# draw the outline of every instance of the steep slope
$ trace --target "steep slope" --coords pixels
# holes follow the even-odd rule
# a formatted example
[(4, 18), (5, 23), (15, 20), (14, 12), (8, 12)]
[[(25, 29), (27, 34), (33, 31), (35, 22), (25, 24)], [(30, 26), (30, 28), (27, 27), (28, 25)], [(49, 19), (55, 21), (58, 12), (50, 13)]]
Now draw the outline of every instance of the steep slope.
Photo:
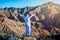
[(24, 30), (23, 23), (22, 23), (18, 21), (11, 20), (7, 18), (4, 17), (0, 17), (0, 32), (3, 32), (7, 34), (13, 35), (17, 37), (22, 37), (24, 33)]

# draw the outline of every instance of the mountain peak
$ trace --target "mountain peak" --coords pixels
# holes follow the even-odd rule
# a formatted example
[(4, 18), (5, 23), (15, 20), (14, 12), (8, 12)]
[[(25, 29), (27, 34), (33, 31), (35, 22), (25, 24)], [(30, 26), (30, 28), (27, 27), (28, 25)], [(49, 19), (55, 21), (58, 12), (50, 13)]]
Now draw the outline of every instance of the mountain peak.
[(44, 5), (54, 5), (56, 3), (52, 2), (48, 2), (46, 3), (42, 4)]
[(48, 4), (53, 4), (53, 2), (48, 2)]

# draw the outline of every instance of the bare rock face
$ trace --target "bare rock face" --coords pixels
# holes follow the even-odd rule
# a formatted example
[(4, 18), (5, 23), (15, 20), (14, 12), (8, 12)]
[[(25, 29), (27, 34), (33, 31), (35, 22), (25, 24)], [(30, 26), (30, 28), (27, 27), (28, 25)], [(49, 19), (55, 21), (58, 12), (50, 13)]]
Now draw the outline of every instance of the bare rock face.
[(32, 25), (31, 36), (36, 37), (40, 37), (38, 36), (39, 34), (39, 33), (37, 29), (33, 26)]
[(36, 40), (36, 38), (32, 37), (25, 37), (24, 40)]
[(23, 23), (19, 22), (20, 21), (15, 21), (5, 18), (3, 22), (0, 22), (0, 31), (5, 33), (13, 35), (18, 37), (22, 37), (24, 34), (24, 30)]

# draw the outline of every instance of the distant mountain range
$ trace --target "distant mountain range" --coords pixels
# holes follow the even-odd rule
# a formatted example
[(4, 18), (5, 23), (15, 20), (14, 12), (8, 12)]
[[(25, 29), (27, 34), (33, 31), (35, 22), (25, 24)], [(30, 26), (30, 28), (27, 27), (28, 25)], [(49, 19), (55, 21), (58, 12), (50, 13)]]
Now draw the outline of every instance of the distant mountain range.
[(22, 17), (22, 15), (25, 16), (27, 16), (25, 15), (32, 13), (30, 14), (34, 14), (34, 17), (31, 18), (32, 23), (30, 24), (32, 25), (31, 36), (37, 37), (42, 36), (46, 36), (58, 34), (60, 33), (60, 5), (58, 4), (56, 4), (52, 2), (47, 2), (49, 3), (45, 3), (45, 4), (34, 7), (28, 7), (30, 6), (23, 8), (16, 8), (12, 7), (8, 8), (9, 7), (4, 8), (0, 8), (0, 31), (5, 33), (15, 35), (13, 36), (23, 37), (24, 35), (24, 21)]

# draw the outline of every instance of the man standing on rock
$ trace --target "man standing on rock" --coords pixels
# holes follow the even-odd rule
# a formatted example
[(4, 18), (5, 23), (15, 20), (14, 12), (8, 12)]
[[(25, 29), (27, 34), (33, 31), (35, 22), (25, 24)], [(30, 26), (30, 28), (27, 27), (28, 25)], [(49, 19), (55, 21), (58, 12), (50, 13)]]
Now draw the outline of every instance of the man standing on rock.
[(24, 17), (25, 23), (24, 25), (25, 29), (25, 36), (30, 36), (31, 30), (31, 23), (30, 19), (34, 16), (32, 15), (29, 16), (28, 13), (26, 17)]
[(26, 36), (30, 36), (31, 30), (31, 21), (30, 20), (32, 16), (33, 18), (33, 15), (29, 16), (28, 13), (25, 19), (25, 34)]

